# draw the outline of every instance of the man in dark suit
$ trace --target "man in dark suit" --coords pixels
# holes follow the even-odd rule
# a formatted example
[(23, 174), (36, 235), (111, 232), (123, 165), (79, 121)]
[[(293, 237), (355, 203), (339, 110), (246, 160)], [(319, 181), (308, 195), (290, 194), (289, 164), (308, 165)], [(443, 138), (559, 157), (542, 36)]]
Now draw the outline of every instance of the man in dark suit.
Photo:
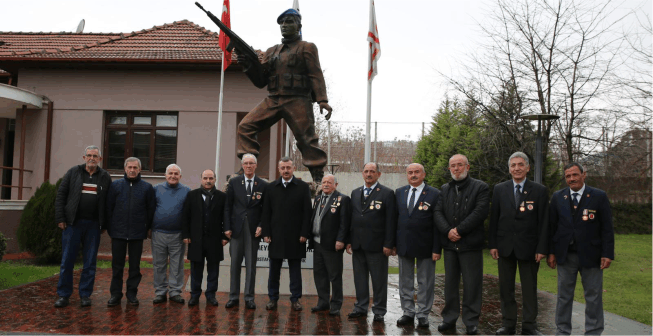
[(610, 203), (604, 191), (585, 185), (586, 172), (580, 164), (573, 162), (564, 167), (565, 180), (569, 187), (555, 192), (551, 198), (549, 216), (550, 243), (548, 265), (552, 268), (558, 268), (558, 293), (556, 311), (556, 334), (571, 334), (571, 317), (577, 274), (581, 275), (586, 304), (585, 315), (585, 333), (600, 335), (604, 329), (604, 317), (602, 299), (603, 270), (608, 268), (614, 258), (614, 236)]
[(205, 170), (201, 175), (202, 180), (200, 188), (190, 191), (184, 203), (182, 235), (184, 243), (189, 244), (187, 257), (191, 262), (191, 295), (188, 305), (193, 306), (197, 305), (202, 291), (201, 287), (205, 262), (207, 267), (207, 285), (205, 295), (208, 303), (216, 307), (219, 303), (215, 297), (218, 285), (219, 264), (223, 259), (223, 247), (228, 241), (223, 228), (224, 209), (226, 196), (223, 192), (215, 188), (215, 173), (211, 170)]
[[(406, 170), (409, 185), (399, 188), (395, 192), (398, 216), (397, 225), (396, 251), (399, 261), (399, 285), (400, 299), (403, 315), (397, 322), (397, 325), (413, 325), (416, 316), (419, 328), (429, 328), (428, 318), (434, 301), (435, 263), (441, 256), (441, 245), (438, 231), (433, 220), (435, 205), (439, 196), (439, 190), (424, 183), (425, 173), (424, 167), (417, 163), (411, 163)], [(414, 286), (415, 266), (417, 266), (417, 275), (418, 289), (416, 310), (414, 296)]]
[(268, 183), (255, 175), (257, 160), (253, 154), (245, 154), (241, 160), (244, 174), (229, 180), (226, 196), (226, 202), (224, 218), (225, 235), (230, 239), (229, 252), (231, 257), (229, 302), (224, 307), (231, 308), (239, 304), (241, 267), (243, 256), (245, 260), (246, 274), (244, 296), (246, 308), (255, 310), (254, 296), (257, 256), (262, 229), (260, 223), (263, 201), (263, 192)]
[(267, 310), (276, 309), (279, 296), (279, 287), (280, 275), (283, 259), (288, 259), (290, 280), (289, 287), (291, 294), (292, 309), (296, 311), (302, 310), (302, 306), (299, 300), (302, 295), (301, 260), (306, 257), (306, 241), (310, 234), (311, 200), (309, 185), (293, 176), (295, 166), (289, 157), (282, 157), (278, 165), (281, 177), (267, 186), (264, 192), (265, 195), (261, 222), (262, 226), (262, 233), (265, 242), (270, 244), (268, 248), (268, 254), (270, 262), (268, 286), (268, 295), (270, 300), (266, 306)]
[(456, 154), (449, 159), (449, 169), (453, 180), (442, 186), (440, 196), (437, 203), (434, 219), (439, 231), (444, 252), (445, 276), (445, 304), (442, 311), (443, 322), (438, 327), (439, 331), (454, 329), (461, 310), (459, 290), (461, 274), (463, 281), (464, 290), (462, 312), (462, 318), (465, 325), (467, 334), (473, 335), (478, 334), (478, 325), (482, 302), (483, 259), (482, 252), (484, 245), (484, 232), (483, 223), (489, 213), (489, 188), (486, 183), (468, 176), (470, 166), (467, 157), (461, 154)]
[(353, 311), (348, 314), (349, 318), (366, 317), (369, 304), (369, 280), (371, 276), (372, 282), (374, 303), (372, 309), (374, 316), (373, 321), (382, 322), (387, 311), (388, 258), (392, 253), (395, 246), (396, 224), (396, 213), (394, 192), (390, 189), (377, 182), (381, 174), (377, 163), (370, 162), (365, 165), (363, 170), (364, 186), (353, 190), (351, 196), (352, 213), (351, 218), (351, 233), (350, 244), (347, 244), (347, 252), (353, 255), (354, 282), (356, 293), (356, 301)]
[[(313, 267), (314, 279), (319, 299), (317, 305), (310, 310), (314, 312), (326, 310), (330, 310), (330, 315), (339, 315), (343, 299), (343, 284), (342, 280), (343, 266), (343, 253), (349, 232), (350, 210), (350, 198), (336, 190), (338, 184), (334, 175), (328, 174), (322, 178), (322, 192), (315, 199), (311, 220), (312, 226), (312, 234), (308, 249), (313, 249)], [(330, 302), (329, 301), (330, 285), (333, 291)]]
[(523, 305), (522, 335), (538, 335), (536, 320), (538, 311), (537, 302), (537, 278), (540, 262), (548, 252), (548, 189), (542, 185), (531, 181), (526, 178), (530, 169), (528, 156), (521, 152), (514, 152), (509, 159), (509, 171), (512, 179), (496, 185), (493, 193), (489, 231), (489, 246), (491, 255), (498, 263), (502, 319), (502, 327), (497, 330), (496, 335), (514, 335), (516, 331), (517, 317), (517, 304), (515, 298), (515, 276), (518, 265), (521, 281)]

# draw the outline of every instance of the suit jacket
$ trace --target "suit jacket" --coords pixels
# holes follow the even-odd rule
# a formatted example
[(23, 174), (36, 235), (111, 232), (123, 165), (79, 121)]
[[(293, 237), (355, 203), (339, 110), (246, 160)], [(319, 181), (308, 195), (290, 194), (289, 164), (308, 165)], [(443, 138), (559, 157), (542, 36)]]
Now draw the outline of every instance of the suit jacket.
[(232, 230), (232, 238), (239, 238), (242, 231), (246, 217), (249, 224), (249, 228), (253, 239), (260, 240), (261, 237), (255, 237), (256, 228), (260, 226), (261, 216), (263, 205), (264, 191), (268, 183), (256, 175), (253, 181), (251, 198), (247, 199), (246, 186), (246, 179), (243, 174), (229, 180), (226, 195), (226, 204), (224, 212), (224, 231)]
[(569, 244), (573, 238), (577, 247), (580, 267), (593, 268), (600, 267), (600, 259), (604, 257), (614, 260), (614, 237), (611, 207), (606, 193), (600, 189), (592, 188), (586, 185), (584, 192), (581, 196), (577, 210), (572, 214), (573, 207), (569, 188), (565, 188), (554, 193), (551, 199), (549, 213), (550, 247), (549, 252), (555, 254), (557, 263), (564, 264), (566, 260)]
[(306, 243), (300, 243), (300, 237), (310, 238), (311, 197), (308, 184), (294, 177), (287, 187), (283, 186), (282, 177), (268, 184), (264, 192), (266, 196), (264, 200), (262, 217), (261, 221), (262, 227), (262, 236), (272, 238), (268, 250), (269, 258), (280, 259), (300, 259), (306, 257)]
[(396, 225), (396, 209), (394, 192), (390, 189), (384, 186), (379, 183), (371, 192), (367, 200), (363, 200), (363, 186), (352, 191), (351, 196), (351, 205), (352, 210), (351, 219), (351, 233), (350, 240), (353, 249), (361, 249), (371, 252), (382, 252), (384, 247), (391, 249), (395, 247)]
[[(351, 213), (349, 197), (335, 190), (329, 197), (325, 203), (320, 218), (320, 245), (326, 250), (335, 251), (335, 245), (336, 241), (342, 242), (346, 244), (348, 241)], [(312, 235), (312, 228), (316, 217), (322, 207), (320, 200), (323, 194), (319, 194), (315, 199), (312, 213), (310, 221), (311, 227), (311, 237)], [(309, 248), (313, 249), (313, 239), (309, 243)], [(343, 248), (340, 252), (344, 252)]]
[(397, 253), (399, 256), (412, 258), (432, 258), (432, 253), (441, 254), (441, 244), (438, 231), (433, 219), (435, 208), (440, 191), (432, 186), (425, 185), (421, 194), (416, 195), (417, 200), (411, 214), (408, 213), (408, 201), (412, 192), (412, 187), (409, 185), (396, 189), (395, 194), (398, 217), (397, 222), (396, 241)]
[(509, 257), (514, 250), (516, 258), (520, 260), (534, 260), (536, 253), (548, 255), (548, 190), (545, 186), (525, 179), (520, 204), (515, 203), (513, 179), (495, 185), (492, 199), (489, 232), (489, 249), (498, 249), (500, 257)]
[(224, 235), (223, 222), (225, 201), (226, 197), (222, 191), (216, 190), (211, 202), (211, 211), (209, 219), (209, 233), (208, 237), (203, 235), (204, 201), (201, 188), (198, 188), (189, 192), (185, 201), (184, 205), (182, 225), (182, 235), (183, 239), (191, 238), (191, 243), (189, 244), (187, 258), (192, 261), (201, 261), (203, 257), (202, 249), (203, 239), (210, 239), (209, 252), (206, 256), (208, 262), (215, 263), (224, 260), (222, 241), (228, 239)]

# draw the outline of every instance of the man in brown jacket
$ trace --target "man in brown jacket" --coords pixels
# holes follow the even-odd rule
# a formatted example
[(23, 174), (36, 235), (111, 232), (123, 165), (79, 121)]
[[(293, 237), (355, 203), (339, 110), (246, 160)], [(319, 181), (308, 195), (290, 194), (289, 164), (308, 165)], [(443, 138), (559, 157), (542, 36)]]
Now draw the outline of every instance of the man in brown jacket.
[(270, 127), (283, 118), (291, 128), (303, 157), (303, 163), (310, 171), (315, 182), (319, 185), (323, 176), (323, 169), (327, 162), (327, 155), (318, 145), (318, 137), (315, 133), (313, 106), (313, 101), (319, 104), (321, 114), (325, 108), (328, 112), (325, 118), (329, 121), (332, 110), (328, 103), (326, 87), (315, 44), (303, 41), (301, 37), (301, 16), (295, 9), (288, 9), (277, 18), (283, 38), (281, 43), (270, 48), (265, 52), (261, 66), (252, 66), (251, 60), (239, 54), (238, 62), (243, 66), (243, 70), (254, 85), (260, 88), (268, 87), (269, 95), (244, 117), (238, 126), (238, 146), (237, 153), (240, 159), (245, 153), (259, 154), (260, 145), (256, 138), (258, 133)]

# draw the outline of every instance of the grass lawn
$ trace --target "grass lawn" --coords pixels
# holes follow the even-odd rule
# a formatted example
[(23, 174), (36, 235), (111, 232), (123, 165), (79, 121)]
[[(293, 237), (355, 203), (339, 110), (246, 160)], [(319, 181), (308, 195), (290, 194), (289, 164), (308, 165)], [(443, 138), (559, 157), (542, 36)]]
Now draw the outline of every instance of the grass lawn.
[[(33, 260), (9, 260), (0, 262), (0, 290), (43, 279), (55, 275), (59, 275), (60, 265), (43, 265), (35, 264)], [(111, 268), (111, 261), (101, 260), (97, 260), (97, 268), (103, 268), (107, 269)], [(153, 268), (152, 263), (141, 260), (140, 268)], [(75, 264), (75, 269), (81, 269), (83, 265), (79, 262)], [(190, 269), (190, 263), (184, 263), (184, 269)]]

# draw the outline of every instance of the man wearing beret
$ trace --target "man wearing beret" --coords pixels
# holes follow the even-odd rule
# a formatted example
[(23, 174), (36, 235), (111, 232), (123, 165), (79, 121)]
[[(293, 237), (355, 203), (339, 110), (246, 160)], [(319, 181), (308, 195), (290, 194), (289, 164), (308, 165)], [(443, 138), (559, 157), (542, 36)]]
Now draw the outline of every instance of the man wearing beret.
[(277, 18), (277, 22), (280, 26), (283, 42), (270, 48), (265, 52), (261, 66), (253, 66), (252, 61), (243, 55), (238, 55), (238, 63), (243, 66), (243, 70), (254, 85), (260, 88), (267, 87), (269, 95), (245, 116), (238, 126), (238, 143), (237, 154), (239, 158), (248, 153), (258, 156), (260, 147), (256, 137), (259, 132), (270, 127), (283, 118), (294, 134), (303, 158), (303, 164), (309, 169), (316, 184), (320, 184), (324, 174), (323, 169), (327, 162), (327, 155), (318, 145), (318, 137), (315, 132), (313, 102), (318, 102), (321, 114), (325, 110), (329, 111), (325, 117), (329, 121), (332, 110), (328, 103), (325, 81), (319, 61), (317, 47), (313, 43), (302, 41), (301, 30), (301, 15), (295, 9), (288, 9)]

